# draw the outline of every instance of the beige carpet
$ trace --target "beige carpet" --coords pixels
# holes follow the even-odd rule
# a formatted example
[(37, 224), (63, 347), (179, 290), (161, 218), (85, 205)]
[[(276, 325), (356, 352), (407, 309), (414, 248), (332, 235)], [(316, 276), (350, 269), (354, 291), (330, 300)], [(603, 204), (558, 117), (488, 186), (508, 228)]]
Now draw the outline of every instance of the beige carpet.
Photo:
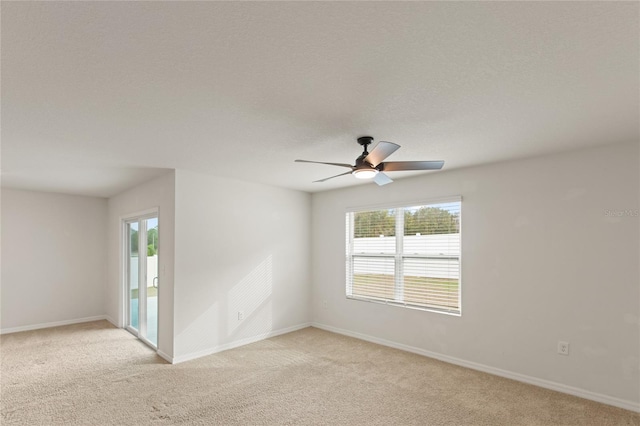
[(1, 425), (145, 425), (150, 424), (227, 425), (231, 424), (462, 425), (640, 425), (638, 414), (436, 361), (431, 359), (311, 328), (173, 366), (166, 363), (126, 331), (115, 328), (104, 321), (1, 336)]

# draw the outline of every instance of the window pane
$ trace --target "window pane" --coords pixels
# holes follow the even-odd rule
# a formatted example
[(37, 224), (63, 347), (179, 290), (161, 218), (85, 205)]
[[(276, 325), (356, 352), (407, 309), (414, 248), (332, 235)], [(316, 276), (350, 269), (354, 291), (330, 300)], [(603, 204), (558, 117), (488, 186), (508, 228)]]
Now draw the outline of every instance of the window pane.
[(375, 211), (358, 212), (354, 213), (353, 248), (352, 253), (357, 254), (367, 253), (370, 254), (390, 254), (395, 253), (396, 248), (395, 227), (395, 210), (379, 210)]
[(356, 296), (364, 296), (378, 299), (393, 300), (395, 288), (395, 263), (394, 258), (380, 257), (354, 257), (353, 262), (353, 274), (351, 295)]
[(129, 294), (129, 312), (128, 325), (137, 330), (139, 318), (138, 314), (139, 296), (138, 279), (139, 281), (138, 244), (139, 240), (138, 235), (138, 222), (127, 223), (127, 232), (129, 241), (128, 252), (128, 272)]
[(408, 258), (403, 261), (404, 273), (404, 299), (406, 303), (453, 309), (459, 309), (459, 258)]
[(409, 207), (404, 209), (404, 235), (413, 235), (450, 234), (459, 233), (460, 227), (459, 228), (460, 202), (451, 202), (449, 203), (443, 203), (424, 206), (417, 206)]
[(404, 209), (404, 223), (403, 254), (420, 254), (430, 256), (460, 256), (460, 223), (459, 219), (460, 213), (460, 202), (444, 203), (425, 206), (415, 206)]
[(158, 217), (146, 219), (147, 239), (148, 244), (147, 248), (146, 269), (147, 274), (146, 293), (147, 298), (146, 305), (147, 322), (146, 327), (146, 338), (156, 346), (158, 343), (157, 339), (158, 331), (158, 293), (159, 275), (157, 249), (158, 245)]

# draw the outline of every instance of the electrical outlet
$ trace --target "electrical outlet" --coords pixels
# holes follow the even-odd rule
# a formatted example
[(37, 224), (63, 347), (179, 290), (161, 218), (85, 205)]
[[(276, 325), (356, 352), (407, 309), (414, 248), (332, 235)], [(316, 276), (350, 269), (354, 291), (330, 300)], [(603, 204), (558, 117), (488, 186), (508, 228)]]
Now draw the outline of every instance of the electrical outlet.
[(567, 342), (559, 341), (558, 343), (557, 350), (558, 354), (564, 355), (567, 356), (569, 355), (569, 343)]
[(240, 321), (244, 320), (244, 311), (238, 311), (238, 320)]
[(328, 305), (327, 302), (327, 300), (323, 300), (322, 304), (322, 308), (326, 310)]

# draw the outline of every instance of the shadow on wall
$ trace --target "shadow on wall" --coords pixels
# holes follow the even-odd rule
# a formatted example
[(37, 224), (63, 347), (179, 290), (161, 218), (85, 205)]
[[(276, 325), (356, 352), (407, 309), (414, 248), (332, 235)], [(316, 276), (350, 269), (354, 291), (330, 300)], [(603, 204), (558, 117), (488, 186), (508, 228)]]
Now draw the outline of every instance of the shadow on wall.
[[(269, 255), (241, 279), (227, 289), (220, 288), (214, 283), (204, 287), (200, 291), (188, 294), (185, 303), (191, 308), (184, 313), (194, 316), (189, 322), (176, 336), (174, 342), (177, 348), (176, 352), (177, 356), (185, 356), (200, 355), (208, 353), (212, 350), (242, 339), (263, 335), (273, 330), (272, 294), (273, 286), (272, 261), (273, 256)], [(242, 319), (239, 319), (239, 313), (242, 313)]]
[(229, 290), (227, 300), (227, 336), (235, 339), (254, 336), (270, 332), (273, 328), (273, 322), (272, 303), (271, 299), (273, 286), (272, 255), (271, 254), (233, 287)]

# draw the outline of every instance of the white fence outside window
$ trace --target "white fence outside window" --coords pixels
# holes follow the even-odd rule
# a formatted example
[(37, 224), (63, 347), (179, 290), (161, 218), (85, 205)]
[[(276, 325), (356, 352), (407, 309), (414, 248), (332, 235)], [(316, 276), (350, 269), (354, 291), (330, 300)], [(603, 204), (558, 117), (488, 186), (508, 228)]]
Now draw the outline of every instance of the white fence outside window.
[[(446, 278), (459, 279), (460, 233), (454, 234), (416, 235), (403, 236), (404, 250), (404, 274), (421, 277)], [(392, 256), (395, 251), (396, 238), (392, 236), (384, 236), (368, 238), (353, 238), (353, 254), (360, 259), (360, 255), (373, 254), (379, 255), (386, 254)], [(366, 274), (369, 267), (363, 262), (354, 262), (353, 274)], [(416, 255), (415, 261), (411, 256)], [(383, 261), (379, 257), (378, 262)]]

